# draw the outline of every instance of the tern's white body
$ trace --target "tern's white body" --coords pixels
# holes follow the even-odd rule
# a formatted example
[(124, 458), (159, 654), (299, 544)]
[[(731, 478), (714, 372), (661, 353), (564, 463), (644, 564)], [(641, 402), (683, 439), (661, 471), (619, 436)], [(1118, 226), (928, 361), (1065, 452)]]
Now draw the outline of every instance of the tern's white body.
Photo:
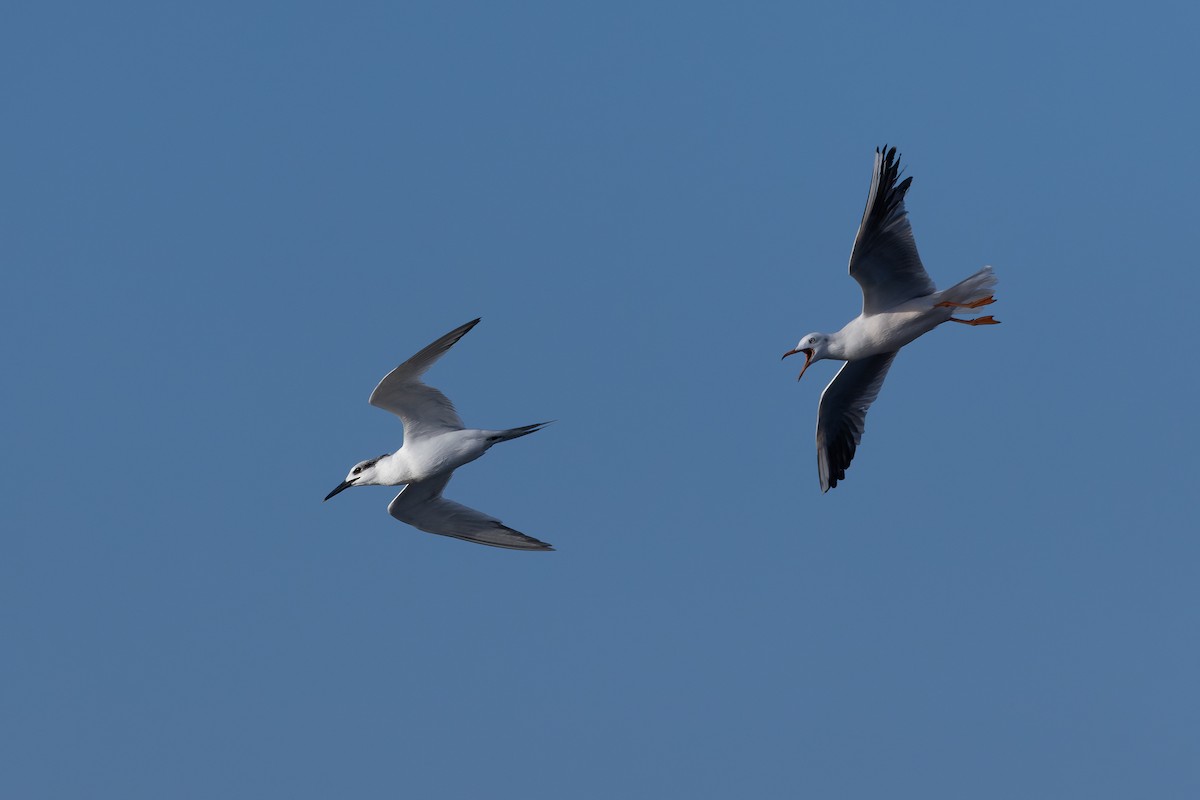
[(492, 445), (534, 433), (548, 423), (541, 423), (503, 430), (466, 429), (450, 401), (440, 391), (421, 382), (421, 375), (478, 322), (478, 318), (441, 337), (385, 376), (369, 398), (371, 404), (400, 416), (405, 429), (404, 444), (398, 451), (356, 464), (341, 485), (334, 489), (325, 500), (350, 487), (370, 485), (406, 486), (388, 506), (390, 516), (425, 531), (498, 547), (525, 550), (552, 550), (552, 546), (503, 525), (499, 520), (444, 498), (442, 493), (454, 470), (481, 457)]
[(447, 474), (464, 465), (481, 457), (491, 447), (486, 438), (498, 432), (471, 429), (455, 430), (405, 444), (396, 453), (380, 458), (375, 465), (375, 477), (368, 485), (386, 485), (391, 486), (421, 482)]
[(997, 280), (988, 266), (944, 291), (937, 291), (919, 259), (903, 200), (912, 178), (900, 182), (895, 149), (876, 151), (875, 168), (864, 215), (851, 254), (849, 274), (860, 284), (863, 294), (863, 312), (835, 334), (808, 333), (787, 356), (803, 352), (807, 358), (801, 376), (810, 364), (823, 359), (835, 359), (847, 362), (823, 392), (819, 406), (817, 432), (818, 468), (822, 491), (827, 491), (843, 478), (863, 434), (866, 412), (877, 396), (897, 351), (947, 320), (976, 325), (997, 323), (991, 316), (965, 320), (952, 316), (956, 308), (972, 310), (993, 303), (991, 292)]

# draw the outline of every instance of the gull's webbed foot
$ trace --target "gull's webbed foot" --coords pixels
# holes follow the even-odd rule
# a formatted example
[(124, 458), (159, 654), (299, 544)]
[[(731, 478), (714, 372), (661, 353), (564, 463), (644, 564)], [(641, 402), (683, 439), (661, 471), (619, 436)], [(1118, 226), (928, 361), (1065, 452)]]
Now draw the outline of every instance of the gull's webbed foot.
[(989, 325), (1000, 324), (1000, 321), (996, 320), (990, 315), (974, 319), (962, 319), (951, 317), (949, 321), (951, 321), (973, 326), (982, 325)]
[(996, 302), (994, 296), (989, 296), (967, 303), (958, 303), (950, 301), (944, 301), (935, 305), (935, 307), (962, 308), (974, 309), (991, 304)]

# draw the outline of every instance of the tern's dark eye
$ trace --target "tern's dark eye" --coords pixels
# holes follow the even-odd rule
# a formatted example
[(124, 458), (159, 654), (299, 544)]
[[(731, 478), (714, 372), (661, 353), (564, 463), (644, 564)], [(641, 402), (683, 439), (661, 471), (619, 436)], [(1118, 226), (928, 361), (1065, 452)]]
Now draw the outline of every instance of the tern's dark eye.
[(362, 469), (361, 467), (355, 467), (352, 472), (352, 474), (357, 474), (361, 473)]

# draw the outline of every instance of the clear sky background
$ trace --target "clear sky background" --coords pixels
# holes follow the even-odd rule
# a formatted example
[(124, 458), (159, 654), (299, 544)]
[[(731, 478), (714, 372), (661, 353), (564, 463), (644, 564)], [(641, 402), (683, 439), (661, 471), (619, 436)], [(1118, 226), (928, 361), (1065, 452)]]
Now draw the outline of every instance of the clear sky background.
[[(0, 540), (0, 795), (15, 798), (791, 798), (1190, 798), (1200, 796), (1200, 537), (1197, 532), (1196, 223), (1200, 155), (1195, 4), (898, 3), (38, 3), (6, 5), (0, 29), (4, 536)], [(860, 293), (845, 269), (878, 145), (897, 144), (914, 183), (907, 202), (925, 265), (943, 287), (991, 263), (999, 276), (998, 328), (943, 327), (905, 350), (891, 372), (844, 485), (820, 495), (813, 439), (818, 396), (838, 365), (779, 362), (804, 332), (836, 330), (859, 311)], [(399, 422), (365, 402), (377, 379), (428, 342), (478, 315), (484, 321), (428, 374), (476, 427), (560, 421), (459, 471), (447, 494), (558, 547), (553, 554), (508, 552), (421, 533), (386, 516), (392, 489), (357, 489), (321, 504), (353, 463), (400, 446)]]

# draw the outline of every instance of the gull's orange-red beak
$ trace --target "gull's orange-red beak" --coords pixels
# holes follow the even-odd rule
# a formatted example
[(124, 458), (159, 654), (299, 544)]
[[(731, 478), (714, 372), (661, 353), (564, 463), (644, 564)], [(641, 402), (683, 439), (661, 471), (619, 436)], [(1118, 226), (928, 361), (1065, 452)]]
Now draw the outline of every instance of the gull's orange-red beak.
[(784, 354), (783, 358), (799, 353), (804, 353), (806, 357), (805, 363), (797, 378), (798, 382), (800, 380), (808, 367), (812, 362), (812, 358), (814, 354), (814, 350), (810, 348), (802, 348), (789, 351)]

